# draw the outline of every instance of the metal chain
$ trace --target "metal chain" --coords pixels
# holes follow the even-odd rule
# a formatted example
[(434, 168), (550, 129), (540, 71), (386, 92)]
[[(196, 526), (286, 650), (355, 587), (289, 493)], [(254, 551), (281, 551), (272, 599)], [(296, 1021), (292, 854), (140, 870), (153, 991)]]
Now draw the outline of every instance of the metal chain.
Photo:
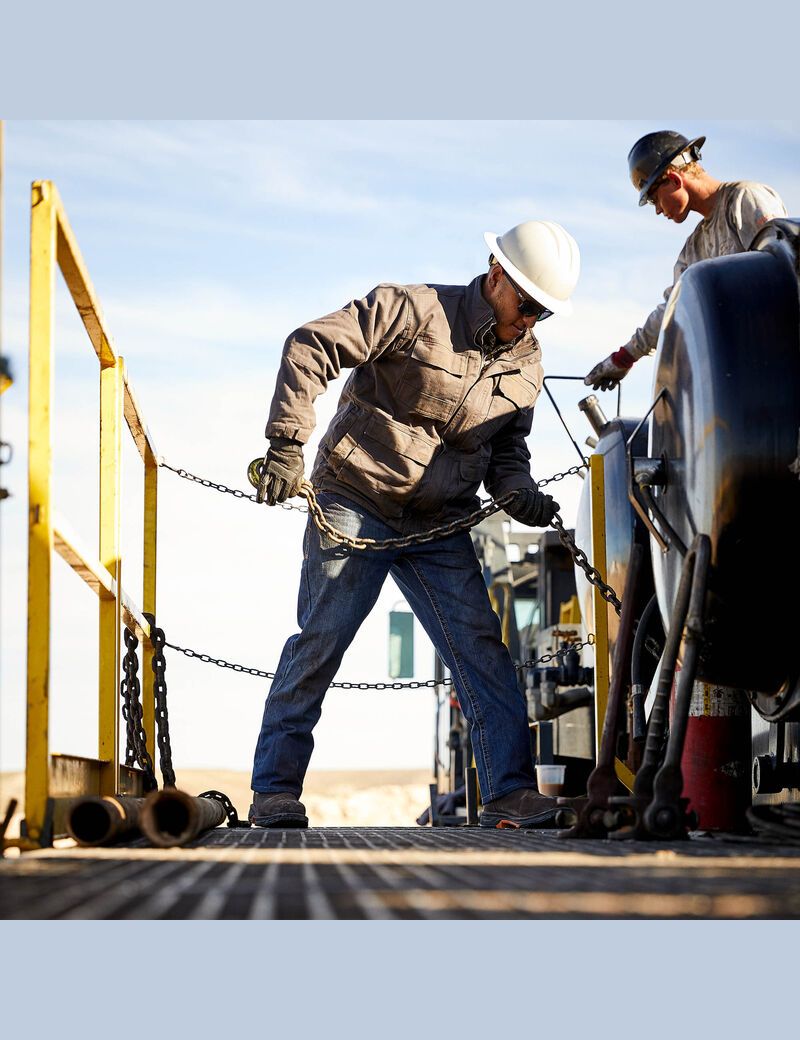
[(250, 820), (241, 820), (229, 797), (222, 792), (215, 790), (210, 790), (201, 793), (198, 797), (217, 801), (222, 804), (228, 821), (227, 826), (230, 828), (251, 828)]
[[(336, 543), (354, 550), (370, 550), (401, 549), (413, 545), (424, 544), (471, 528), (502, 509), (512, 501), (517, 491), (510, 492), (499, 499), (486, 502), (481, 508), (460, 519), (422, 533), (382, 540), (351, 537), (340, 532), (327, 521), (317, 502), (315, 493), (310, 483), (303, 481), (297, 494), (307, 499), (308, 507), (297, 506), (287, 502), (279, 503), (282, 507), (311, 513), (318, 530)], [(618, 615), (621, 610), (621, 603), (613, 588), (604, 582), (598, 570), (591, 565), (584, 551), (580, 549), (564, 527), (562, 518), (557, 513), (550, 525), (559, 533), (560, 540), (573, 557), (575, 564), (584, 571), (588, 581), (598, 588), (604, 599), (613, 605)], [(192, 474), (183, 469), (176, 469), (162, 460), (160, 464), (180, 476), (223, 493), (257, 502), (256, 496)], [(577, 474), (587, 468), (586, 464), (580, 464), (537, 482), (539, 488)]]
[(154, 674), (153, 685), (157, 731), (157, 741), (160, 759), (160, 767), (165, 788), (176, 786), (176, 779), (172, 761), (172, 755), (167, 703), (166, 662), (163, 651), (166, 642), (163, 630), (155, 625), (155, 617), (151, 614), (144, 614), (150, 626), (150, 640), (153, 648), (152, 669)]
[[(230, 488), (223, 484), (193, 474), (182, 468), (174, 468), (161, 458), (158, 465), (171, 471), (180, 477), (220, 492), (229, 494), (238, 499), (245, 499), (254, 503), (258, 504), (256, 495), (247, 493), (239, 489)], [(304, 513), (308, 513), (308, 509), (305, 505), (282, 502), (279, 507), (289, 510), (294, 510)]]
[[(436, 679), (369, 683), (365, 682), (331, 682), (328, 687), (349, 690), (393, 690), (435, 688), (440, 685), (452, 685), (453, 679), (448, 677), (438, 681)], [(225, 669), (229, 669), (239, 673), (270, 679), (275, 678), (275, 673), (261, 670), (235, 663), (171, 643), (166, 641), (164, 645), (190, 658)], [(578, 650), (595, 644), (595, 635), (591, 632), (585, 641), (579, 641), (569, 644), (560, 650), (514, 665), (517, 670), (535, 667), (560, 657), (570, 650)]]
[(583, 464), (575, 465), (564, 471), (559, 472), (548, 478), (536, 481), (538, 487), (540, 488), (551, 483), (559, 482), (569, 476), (577, 475), (583, 470), (589, 469), (585, 463)]
[(588, 581), (597, 588), (603, 598), (612, 605), (619, 616), (621, 610), (621, 602), (613, 588), (604, 581), (599, 571), (590, 564), (585, 552), (577, 546), (574, 539), (564, 527), (563, 520), (557, 513), (551, 521), (551, 526), (558, 532), (560, 541), (572, 556), (575, 563), (584, 573)]
[[(230, 488), (223, 484), (193, 474), (182, 468), (175, 468), (162, 459), (158, 465), (171, 471), (180, 477), (225, 494), (230, 494), (237, 499), (245, 499), (257, 504), (257, 496), (239, 489)], [(559, 472), (548, 478), (536, 482), (539, 488), (562, 480), (569, 476), (576, 475), (588, 467), (585, 465), (575, 465), (564, 471)], [(308, 506), (288, 502), (278, 503), (282, 509), (294, 510), (304, 513), (308, 513)], [(482, 500), (482, 505), (487, 505), (490, 500)]]
[(124, 632), (124, 639), (127, 650), (123, 658), (123, 669), (124, 675), (120, 687), (123, 699), (122, 712), (127, 732), (126, 765), (130, 767), (138, 765), (144, 774), (144, 786), (146, 791), (156, 790), (158, 786), (154, 772), (152, 758), (147, 749), (142, 707), (140, 699), (140, 684), (137, 676), (138, 662), (136, 651), (139, 642), (136, 636), (126, 628)]
[[(212, 664), (218, 667), (232, 670), (236, 672), (268, 679), (275, 679), (275, 673), (235, 663), (171, 643), (166, 641), (165, 645), (187, 657), (196, 659), (203, 663)], [(330, 688), (338, 688), (348, 690), (365, 690), (369, 689), (384, 690), (390, 690), (432, 688), (439, 685), (436, 680), (419, 681), (413, 680), (409, 682), (380, 682), (376, 683), (354, 682), (333, 682), (329, 684)], [(445, 684), (451, 683), (452, 679), (444, 679)]]
[[(329, 523), (317, 501), (313, 486), (304, 479), (297, 493), (308, 501), (307, 508), (280, 503), (285, 507), (298, 509), (310, 513), (319, 531), (335, 543), (357, 551), (399, 549), (430, 542), (473, 527), (510, 504), (518, 492), (512, 491), (496, 500), (490, 500), (479, 509), (462, 518), (424, 532), (382, 540), (355, 537), (344, 534)], [(621, 611), (621, 602), (613, 588), (604, 581), (599, 571), (589, 563), (588, 557), (565, 528), (562, 517), (556, 513), (550, 524), (557, 532), (562, 545), (569, 551), (575, 563), (584, 573), (588, 581), (599, 590), (602, 597), (613, 606), (618, 615)], [(185, 470), (172, 467), (162, 460), (161, 464), (178, 475), (219, 491), (256, 502), (256, 496), (191, 474)], [(191, 657), (198, 657), (201, 661), (266, 678), (274, 678), (274, 674), (234, 664), (167, 643), (172, 648)], [(425, 682), (368, 684), (364, 683), (331, 683), (333, 687), (348, 689), (397, 689), (431, 687), (437, 685), (433, 679)], [(579, 473), (588, 467), (581, 463), (538, 482), (539, 488)], [(528, 662), (519, 667), (528, 667), (559, 657), (558, 652), (536, 662)], [(579, 646), (591, 645), (591, 636), (589, 641)]]
[(590, 646), (594, 646), (596, 641), (594, 633), (590, 633), (585, 641), (578, 641), (566, 644), (561, 649), (551, 653), (547, 653), (537, 659), (531, 659), (515, 666), (519, 670), (526, 668), (532, 668), (564, 656), (567, 652), (574, 651), (579, 651), (585, 647)]
[(381, 540), (346, 535), (329, 523), (317, 501), (316, 495), (310, 483), (303, 481), (298, 493), (307, 499), (309, 511), (318, 529), (332, 541), (353, 550), (367, 550), (378, 551), (400, 549), (422, 544), (445, 538), (460, 531), (470, 529), (511, 503), (517, 494), (516, 490), (511, 492), (462, 518), (424, 532)]

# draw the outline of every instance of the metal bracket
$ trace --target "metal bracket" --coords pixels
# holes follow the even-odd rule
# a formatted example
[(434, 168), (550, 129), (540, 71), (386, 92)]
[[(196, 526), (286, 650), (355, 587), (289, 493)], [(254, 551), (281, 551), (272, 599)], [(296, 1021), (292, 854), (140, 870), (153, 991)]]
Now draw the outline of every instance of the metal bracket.
[(546, 376), (543, 380), (543, 388), (551, 402), (557, 415), (569, 438), (584, 465), (587, 465), (587, 460), (571, 433), (553, 396), (547, 386), (548, 380), (574, 381), (577, 380), (583, 382), (583, 377), (577, 376)]
[[(633, 457), (633, 445), (638, 433), (667, 391), (665, 386), (656, 396), (648, 410), (633, 431), (627, 441), (626, 450), (628, 469), (628, 497), (634, 509), (663, 552), (667, 552), (673, 546), (683, 558), (687, 555), (687, 548), (680, 537), (666, 518), (657, 503), (650, 489), (654, 486), (664, 486), (666, 482), (666, 474), (664, 460), (651, 458)], [(651, 518), (650, 513), (659, 521), (660, 531)]]

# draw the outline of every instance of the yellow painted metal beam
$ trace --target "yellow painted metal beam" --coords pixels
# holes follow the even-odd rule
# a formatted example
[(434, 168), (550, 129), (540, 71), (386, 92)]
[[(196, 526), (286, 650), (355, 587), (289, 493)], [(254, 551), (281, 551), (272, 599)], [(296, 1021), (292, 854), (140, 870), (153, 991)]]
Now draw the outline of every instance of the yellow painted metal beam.
[(42, 835), (49, 791), (48, 755), (51, 586), (51, 567), (53, 536), (51, 512), (52, 478), (53, 335), (56, 241), (56, 212), (49, 183), (35, 183), (32, 188), (30, 282), (29, 401), (29, 492), (27, 704), (25, 816), (28, 837), (37, 842)]
[(135, 393), (129, 379), (127, 369), (123, 367), (123, 374), (125, 394), (124, 403), (124, 413), (126, 422), (142, 459), (146, 463), (146, 456), (148, 452), (155, 458), (159, 456), (150, 433), (143, 418)]
[[(143, 537), (143, 611), (156, 617), (157, 540), (158, 475), (159, 463), (155, 451), (148, 448), (144, 456), (144, 514)], [(155, 713), (152, 664), (153, 656), (152, 644), (149, 639), (143, 645), (142, 681), (143, 726), (145, 730), (148, 746), (155, 749)]]
[[(594, 629), (595, 637), (595, 731), (596, 757), (599, 757), (599, 747), (608, 701), (610, 669), (608, 631), (608, 605), (597, 588), (593, 586)], [(592, 563), (605, 582), (607, 569), (604, 471), (604, 457), (594, 453), (590, 458), (590, 475), (592, 548)]]
[(76, 240), (55, 186), (50, 182), (40, 182), (47, 186), (57, 211), (57, 258), (64, 279), (102, 367), (115, 366), (116, 357), (111, 338), (107, 331), (101, 309)]
[(620, 758), (616, 758), (614, 763), (616, 776), (627, 789), (632, 792), (634, 787), (635, 775)]
[(98, 560), (94, 559), (80, 546), (76, 535), (72, 531), (67, 532), (64, 520), (58, 517), (53, 526), (54, 548), (79, 577), (102, 598), (113, 599), (117, 596), (116, 582), (110, 573)]
[[(120, 604), (121, 623), (125, 627), (129, 628), (140, 641), (148, 640), (150, 636), (150, 626), (138, 607), (123, 589)], [(147, 684), (144, 676), (142, 676), (142, 684), (146, 691)]]
[(101, 793), (110, 795), (116, 792), (118, 781), (119, 753), (119, 689), (122, 589), (120, 543), (121, 439), (123, 404), (122, 360), (118, 359), (112, 366), (100, 367), (100, 406), (99, 547), (100, 563), (112, 576), (116, 584), (117, 596), (112, 600), (101, 600), (99, 606), (99, 716), (98, 757), (110, 764), (101, 777)]

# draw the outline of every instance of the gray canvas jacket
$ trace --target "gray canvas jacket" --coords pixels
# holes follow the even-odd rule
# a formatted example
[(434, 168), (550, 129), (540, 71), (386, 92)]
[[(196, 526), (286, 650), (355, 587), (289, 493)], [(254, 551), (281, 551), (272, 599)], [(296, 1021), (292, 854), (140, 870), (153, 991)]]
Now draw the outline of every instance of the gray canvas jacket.
[(282, 436), (306, 443), (315, 425), (314, 400), (344, 368), (354, 368), (342, 391), (336, 414), (321, 442), (311, 477), (315, 489), (336, 492), (360, 504), (398, 531), (408, 534), (462, 516), (477, 506), (476, 494), (482, 481), (492, 497), (533, 485), (526, 441), (543, 376), (539, 343), (529, 329), (510, 345), (495, 344), (493, 312), (481, 294), (482, 275), (466, 286), (380, 284), (365, 297), (296, 330), (286, 341), (266, 430), (267, 437)]
[(731, 182), (722, 184), (711, 214), (695, 227), (683, 247), (674, 267), (673, 282), (664, 292), (664, 299), (649, 316), (643, 326), (636, 331), (624, 348), (636, 359), (655, 351), (666, 305), (675, 283), (688, 266), (701, 260), (747, 251), (757, 231), (770, 219), (787, 215), (781, 199), (771, 187), (754, 182)]

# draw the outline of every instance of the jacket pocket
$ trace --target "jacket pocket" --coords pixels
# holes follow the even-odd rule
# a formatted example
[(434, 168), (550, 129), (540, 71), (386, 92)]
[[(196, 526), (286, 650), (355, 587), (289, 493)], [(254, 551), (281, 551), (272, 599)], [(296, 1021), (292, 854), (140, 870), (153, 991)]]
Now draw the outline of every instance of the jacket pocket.
[(412, 343), (398, 389), (398, 396), (411, 413), (442, 421), (449, 420), (464, 395), (468, 360), (465, 355), (457, 353), (449, 346), (420, 337)]
[[(365, 493), (382, 505), (384, 513), (387, 500), (400, 508), (416, 489), (437, 447), (437, 440), (415, 432), (405, 425), (379, 413), (370, 417), (357, 441), (348, 452), (336, 474), (339, 481)], [(343, 441), (352, 443), (352, 436), (348, 435)]]
[(356, 442), (351, 433), (357, 436), (359, 427), (365, 425), (367, 417), (350, 401), (333, 419), (320, 445), (330, 469), (335, 472), (340, 468), (343, 461), (354, 447)]
[(468, 499), (474, 497), (487, 471), (490, 455), (488, 447), (465, 455), (451, 446), (445, 445), (429, 467), (421, 484), (413, 504), (420, 512), (434, 514), (439, 513), (449, 505), (464, 505)]
[(492, 390), (489, 413), (489, 419), (509, 415), (513, 413), (533, 406), (539, 394), (539, 385), (533, 375), (517, 370), (497, 374), (493, 377), (494, 385)]

